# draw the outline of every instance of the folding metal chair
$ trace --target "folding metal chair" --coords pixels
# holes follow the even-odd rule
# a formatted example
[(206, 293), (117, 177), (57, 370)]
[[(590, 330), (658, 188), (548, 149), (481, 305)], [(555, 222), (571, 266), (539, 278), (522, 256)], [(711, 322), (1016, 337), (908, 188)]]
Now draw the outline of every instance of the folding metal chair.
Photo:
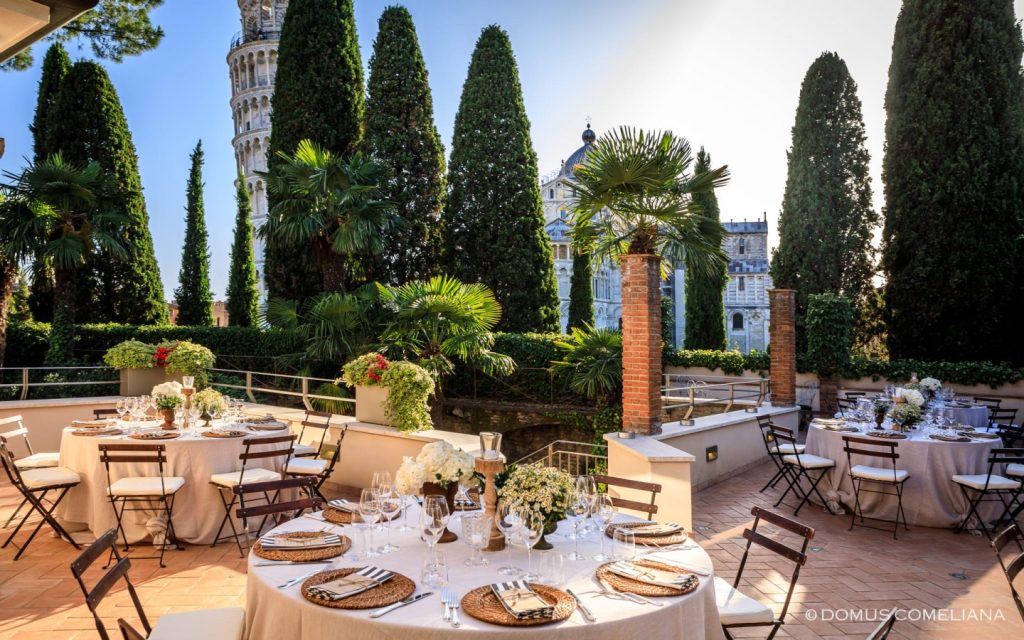
[(992, 409), (990, 412), (990, 427), (995, 429), (1002, 441), (1004, 447), (1011, 448), (1024, 445), (1024, 431), (1021, 426), (1014, 423), (1017, 409)]
[(316, 480), (311, 491), (321, 498), (325, 503), (329, 501), (321, 492), (322, 487), (331, 476), (340, 458), (341, 447), (348, 427), (342, 426), (335, 448), (329, 460), (318, 458), (292, 458), (288, 463), (284, 472), (290, 477), (311, 477)]
[[(165, 568), (164, 557), (167, 545), (172, 540), (177, 550), (182, 548), (178, 542), (173, 523), (173, 510), (176, 493), (185, 485), (184, 477), (164, 476), (164, 468), (167, 462), (165, 444), (99, 444), (100, 460), (104, 464), (108, 482), (107, 495), (117, 522), (117, 529), (122, 537), (125, 553), (130, 549), (123, 525), (124, 512), (153, 512), (153, 503), (160, 502), (163, 514), (167, 519), (166, 535), (158, 556), (133, 556), (137, 559), (158, 559), (160, 568)], [(157, 465), (157, 476), (129, 476), (115, 480), (110, 466), (126, 463)]]
[(975, 396), (973, 399), (974, 404), (986, 406), (990, 411), (994, 409), (999, 409), (1001, 404), (1001, 398), (983, 397)]
[(1011, 542), (1016, 543), (1017, 554), (1024, 552), (1024, 545), (1022, 545), (1022, 533), (1020, 528), (1016, 523), (1012, 523), (1001, 532), (992, 540), (991, 545), (1000, 564), (1005, 573), (1008, 564), (1004, 560), (1003, 551)]
[(605, 475), (592, 474), (591, 476), (597, 484), (602, 484), (609, 488), (613, 486), (648, 492), (650, 493), (650, 502), (642, 502), (611, 495), (612, 504), (617, 508), (622, 508), (646, 513), (648, 522), (653, 519), (653, 515), (659, 511), (656, 502), (657, 495), (662, 491), (662, 485), (658, 484), (621, 478)]
[[(213, 609), (163, 614), (154, 627), (150, 624), (138, 595), (128, 575), (131, 564), (129, 559), (121, 556), (116, 549), (116, 530), (112, 528), (101, 536), (71, 563), (71, 571), (76, 579), (83, 594), (88, 608), (93, 615), (96, 628), (102, 640), (111, 640), (97, 611), (101, 602), (122, 577), (136, 612), (145, 630), (145, 635), (139, 632), (121, 617), (117, 621), (123, 640), (174, 640), (207, 638), (211, 639), (240, 640), (244, 634), (245, 620), (244, 610), (237, 608)], [(94, 562), (100, 557), (109, 554), (115, 561), (91, 589), (86, 586), (83, 576)]]
[[(80, 476), (72, 470), (60, 466), (20, 470), (17, 465), (15, 457), (8, 448), (8, 442), (5, 436), (0, 435), (0, 460), (11, 483), (16, 487), (23, 497), (22, 505), (29, 506), (14, 529), (0, 548), (7, 548), (34, 512), (38, 512), (41, 518), (28, 538), (21, 547), (13, 545), (19, 549), (13, 560), (19, 560), (44, 524), (49, 524), (59, 537), (64, 538), (78, 550), (79, 546), (53, 516), (54, 511), (71, 488), (80, 484)], [(49, 492), (57, 492), (55, 499), (48, 499)], [(18, 511), (23, 507), (19, 506)]]
[(844, 417), (847, 415), (847, 412), (851, 412), (856, 409), (856, 400), (850, 399), (848, 395), (846, 398), (837, 398), (836, 400), (839, 411)]
[(856, 401), (858, 399), (865, 396), (867, 392), (859, 391), (845, 391), (843, 396), (847, 399), (852, 399)]
[(890, 610), (889, 614), (872, 633), (867, 636), (866, 640), (886, 640), (889, 636), (900, 612), (899, 610), (894, 608), (895, 609)]
[[(978, 506), (984, 502), (1000, 502), (1003, 506), (1003, 512), (996, 522), (1009, 518), (1011, 523), (1015, 513), (1014, 508), (1021, 494), (1022, 482), (994, 473), (996, 465), (1024, 464), (1024, 449), (998, 448), (990, 451), (988, 473), (971, 475), (961, 474), (952, 476), (952, 481), (958, 485), (968, 506), (968, 510), (963, 520), (956, 529), (957, 533), (966, 529), (973, 515), (977, 519), (980, 530), (992, 541), (992, 533), (978, 511)], [(975, 494), (972, 499), (971, 493)]]
[(769, 488), (773, 488), (782, 479), (788, 475), (788, 468), (782, 462), (782, 456), (787, 454), (805, 451), (806, 446), (802, 444), (792, 445), (786, 445), (780, 448), (771, 429), (772, 424), (769, 416), (758, 416), (757, 419), (763, 442), (769, 457), (777, 468), (775, 475), (760, 489), (762, 493)]
[[(905, 530), (909, 531), (902, 503), (902, 492), (904, 483), (909, 479), (908, 471), (897, 469), (896, 461), (901, 457), (896, 451), (899, 443), (891, 441), (882, 441), (878, 439), (852, 436), (843, 436), (844, 448), (848, 460), (849, 474), (853, 483), (855, 498), (855, 507), (852, 513), (850, 531), (855, 526), (858, 514), (863, 527), (865, 519), (860, 502), (861, 491), (883, 495), (895, 495), (898, 499), (897, 512), (893, 530), (893, 537), (897, 540), (898, 525), (902, 517)], [(890, 460), (890, 465), (879, 467), (867, 465), (853, 465), (852, 455), (866, 456)], [(895, 488), (895, 493), (883, 490), (862, 488), (864, 482)], [(876, 447), (872, 449), (864, 447)]]
[[(15, 460), (15, 465), (21, 470), (56, 467), (59, 461), (59, 452), (34, 452), (28, 437), (28, 430), (24, 426), (20, 415), (0, 419), (0, 427), (7, 425), (18, 424), (17, 429), (0, 434), (12, 446), (18, 437), (22, 438), (22, 449), (28, 453)], [(2, 527), (8, 528), (29, 501), (24, 497), (21, 502)]]
[[(247, 438), (243, 441), (244, 449), (240, 455), (241, 469), (212, 475), (210, 481), (219, 491), (225, 511), (223, 518), (211, 547), (224, 539), (233, 538), (238, 546), (241, 556), (246, 556), (239, 536), (243, 535), (236, 528), (232, 515), (232, 511), (238, 499), (238, 495), (234, 493), (234, 488), (239, 485), (263, 483), (282, 479), (282, 473), (262, 467), (249, 466), (250, 461), (278, 458), (284, 458), (281, 468), (286, 469), (293, 454), (295, 434), (278, 436)], [(254, 451), (254, 447), (263, 447), (286, 444), (286, 446)], [(229, 524), (232, 534), (221, 536), (225, 526)], [(268, 493), (263, 496), (267, 504), (274, 502)]]
[[(835, 460), (802, 452), (796, 449), (797, 444), (792, 430), (773, 424), (770, 429), (780, 449), (783, 445), (789, 445), (794, 448), (794, 453), (782, 455), (782, 461), (789, 471), (789, 484), (786, 490), (774, 506), (778, 507), (786, 497), (791, 490), (802, 498), (794, 513), (795, 517), (809, 500), (812, 493), (817, 495), (822, 504), (827, 506), (827, 502), (818, 489), (818, 485), (829, 470), (835, 467)], [(811, 488), (805, 493), (800, 486), (800, 478), (807, 478)], [(812, 476), (812, 472), (819, 472), (817, 477)]]
[(119, 418), (121, 414), (118, 414), (117, 410), (113, 408), (101, 408), (93, 410), (94, 418), (95, 420), (99, 420), (105, 418)]
[[(324, 412), (311, 410), (307, 410), (305, 417), (301, 423), (301, 427), (299, 435), (295, 445), (294, 457), (318, 457), (323, 446), (326, 436), (329, 431), (332, 414), (328, 412)], [(307, 428), (321, 431), (319, 442), (315, 447), (303, 443), (305, 431)]]
[[(1024, 569), (1024, 549), (1021, 544), (1021, 530), (1014, 522), (993, 539), (991, 543), (998, 560), (1010, 586), (1011, 594), (1022, 620), (1024, 620), (1024, 602), (1014, 583), (1017, 577)], [(1004, 561), (1002, 552), (1011, 542), (1016, 542), (1018, 553), (1008, 561)]]
[[(314, 497), (316, 477), (309, 476), (257, 483), (237, 485), (231, 490), (238, 499), (239, 507), (235, 512), (237, 517), (242, 520), (242, 527), (246, 535), (246, 547), (251, 545), (248, 523), (248, 518), (262, 517), (261, 523), (256, 532), (258, 537), (261, 533), (269, 516), (288, 513), (292, 513), (292, 517), (299, 517), (305, 509), (319, 509), (325, 501), (319, 497)], [(265, 497), (272, 492), (276, 498), (271, 502), (253, 506), (246, 506), (246, 494), (261, 494)], [(300, 490), (306, 496), (283, 502), (277, 499), (283, 491)]]
[[(772, 626), (766, 640), (771, 640), (782, 626), (799, 577), (800, 570), (807, 560), (806, 552), (809, 542), (815, 535), (814, 529), (781, 515), (755, 506), (751, 510), (754, 520), (752, 527), (744, 530), (743, 537), (748, 541), (735, 578), (731, 585), (719, 576), (714, 578), (717, 605), (725, 637), (732, 640), (729, 629), (743, 627)], [(795, 566), (781, 611), (777, 619), (770, 607), (741, 593), (738, 589), (753, 543), (794, 562)], [(767, 537), (757, 529), (762, 521), (801, 537), (802, 543), (799, 550), (780, 541)]]

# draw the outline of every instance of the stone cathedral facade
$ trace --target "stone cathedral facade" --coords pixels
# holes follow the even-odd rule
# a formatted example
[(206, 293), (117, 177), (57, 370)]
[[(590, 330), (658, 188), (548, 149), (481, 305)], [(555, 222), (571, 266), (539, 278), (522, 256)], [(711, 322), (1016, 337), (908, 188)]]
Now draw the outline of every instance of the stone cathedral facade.
[[(267, 197), (265, 181), (256, 172), (266, 172), (271, 130), (271, 100), (274, 88), (280, 33), (289, 0), (238, 0), (241, 20), (241, 31), (232, 39), (227, 61), (232, 92), (230, 103), (234, 126), (234, 136), (232, 140), (238, 171), (250, 195), (253, 225), (259, 229), (267, 219)], [(258, 273), (257, 280), (262, 295), (264, 291), (264, 248), (261, 239), (255, 238), (255, 260)]]

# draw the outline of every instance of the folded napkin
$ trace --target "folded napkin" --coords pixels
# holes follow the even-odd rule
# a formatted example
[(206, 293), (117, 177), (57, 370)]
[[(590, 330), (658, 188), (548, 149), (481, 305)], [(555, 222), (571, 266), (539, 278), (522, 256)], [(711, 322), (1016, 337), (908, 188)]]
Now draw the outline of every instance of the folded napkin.
[(315, 536), (303, 537), (291, 537), (287, 534), (265, 535), (260, 540), (262, 548), (266, 550), (291, 550), (324, 548), (341, 545), (342, 541), (337, 534), (321, 533)]
[(845, 419), (840, 418), (836, 419), (819, 418), (815, 418), (812, 422), (823, 426), (841, 426), (845, 425)]
[(518, 620), (554, 617), (554, 607), (534, 592), (526, 581), (513, 581), (515, 582), (497, 583), (490, 585), (492, 590), (506, 610)]
[(393, 577), (394, 573), (387, 570), (374, 567), (364, 567), (357, 572), (330, 581), (325, 583), (309, 587), (308, 592), (314, 596), (334, 601), (346, 598), (379, 586)]
[(684, 526), (674, 523), (652, 523), (634, 527), (623, 527), (622, 530), (633, 532), (635, 536), (665, 536), (684, 531)]
[(73, 427), (82, 428), (97, 428), (110, 427), (114, 425), (115, 421), (111, 419), (99, 419), (95, 420), (74, 420), (70, 423)]
[(336, 499), (328, 502), (328, 505), (334, 509), (348, 513), (358, 513), (358, 505), (343, 499)]
[(621, 561), (610, 565), (609, 570), (615, 574), (648, 584), (682, 590), (686, 588), (694, 577), (692, 574), (682, 574)]
[(264, 431), (274, 431), (286, 428), (288, 424), (278, 421), (263, 421), (261, 422), (249, 422), (248, 427), (253, 430)]

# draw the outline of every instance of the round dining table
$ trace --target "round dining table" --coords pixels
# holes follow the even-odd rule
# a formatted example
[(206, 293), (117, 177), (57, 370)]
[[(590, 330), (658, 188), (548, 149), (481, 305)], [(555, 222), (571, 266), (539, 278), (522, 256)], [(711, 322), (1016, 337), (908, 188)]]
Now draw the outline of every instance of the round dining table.
[[(211, 428), (247, 431), (247, 437), (215, 438), (202, 435), (206, 428), (184, 433), (178, 438), (165, 440), (141, 440), (129, 438), (127, 428), (122, 435), (104, 436), (75, 435), (73, 428), (64, 429), (61, 440), (59, 464), (78, 473), (82, 482), (70, 490), (55, 514), (72, 529), (86, 528), (96, 537), (118, 524), (107, 494), (108, 481), (106, 469), (100, 459), (99, 444), (163, 444), (166, 448), (165, 477), (184, 477), (186, 484), (176, 493), (172, 516), (178, 541), (200, 544), (212, 543), (225, 512), (219, 489), (210, 483), (210, 475), (241, 470), (240, 454), (245, 450), (245, 439), (287, 434), (286, 425), (277, 431), (249, 431), (245, 426), (214, 421)], [(125, 511), (122, 522), (129, 543), (139, 542), (165, 530), (166, 524), (156, 503), (153, 510)], [(158, 476), (156, 463), (112, 463), (110, 483), (127, 476)], [(284, 464), (284, 458), (275, 457), (258, 460), (258, 466), (280, 471)], [(253, 446), (253, 451), (280, 448), (280, 445)]]
[[(252, 640), (276, 640), (283, 638), (326, 640), (344, 636), (361, 640), (446, 640), (453, 637), (484, 640), (511, 638), (614, 640), (637, 637), (646, 640), (724, 640), (716, 605), (712, 563), (708, 554), (692, 540), (682, 549), (658, 553), (702, 572), (697, 589), (682, 596), (656, 598), (663, 606), (636, 603), (599, 594), (592, 577), (600, 562), (589, 559), (600, 550), (596, 532), (579, 541), (579, 549), (588, 559), (575, 561), (567, 559), (575, 543), (566, 535), (569, 528), (563, 520), (555, 534), (547, 536), (554, 549), (533, 552), (533, 568), (538, 568), (545, 553), (563, 555), (563, 575), (550, 582), (550, 586), (574, 591), (597, 619), (593, 622), (586, 621), (578, 609), (565, 621), (535, 626), (507, 627), (479, 621), (460, 609), (461, 628), (455, 629), (442, 619), (443, 607), (438, 588), (433, 595), (374, 619), (369, 617), (373, 609), (353, 610), (329, 608), (306, 600), (301, 593), (301, 581), (287, 588), (279, 588), (289, 580), (327, 569), (370, 565), (402, 574), (417, 583), (416, 594), (426, 590), (419, 583), (421, 566), (429, 551), (417, 532), (399, 533), (393, 530), (391, 540), (400, 549), (361, 561), (351, 560), (351, 550), (328, 565), (288, 565), (264, 566), (262, 560), (250, 551), (247, 581), (247, 639)], [(507, 551), (486, 552), (487, 566), (467, 566), (464, 561), (470, 557), (471, 549), (460, 540), (436, 547), (446, 555), (450, 587), (460, 599), (472, 589), (514, 579), (497, 573), (496, 568), (508, 563)], [(280, 525), (272, 533), (303, 530), (314, 531), (327, 530), (352, 536), (352, 525), (330, 525), (310, 514)], [(527, 565), (527, 553), (517, 546), (512, 553), (513, 564), (524, 569)], [(448, 528), (460, 534), (459, 514), (454, 514)], [(409, 522), (418, 521), (418, 506), (409, 507)], [(604, 539), (604, 552), (611, 554), (611, 539)], [(384, 533), (376, 533), (375, 544), (384, 544)], [(615, 520), (636, 520), (620, 514)], [(638, 555), (647, 549), (637, 544)]]
[[(924, 427), (909, 432), (906, 440), (875, 438), (881, 444), (897, 443), (897, 469), (908, 471), (909, 477), (904, 485), (902, 502), (907, 524), (927, 527), (950, 528), (958, 526), (966, 515), (969, 507), (958, 485), (952, 481), (952, 476), (960, 474), (986, 474), (989, 470), (989, 456), (992, 450), (1002, 446), (999, 439), (973, 439), (969, 442), (949, 442), (933, 439)], [(869, 437), (866, 432), (876, 429), (875, 425), (848, 421), (846, 425), (858, 428), (858, 432), (833, 431), (813, 422), (807, 431), (806, 453), (832, 459), (836, 463), (820, 486), (827, 500), (840, 502), (852, 508), (854, 504), (853, 484), (849, 472), (850, 466), (844, 448), (843, 436)], [(896, 520), (897, 497), (862, 491), (859, 498), (865, 517), (891, 521)], [(852, 464), (891, 468), (889, 459), (855, 455)], [(1000, 509), (988, 502), (978, 506), (982, 517), (997, 517)], [(880, 489), (881, 485), (866, 483), (863, 488)]]

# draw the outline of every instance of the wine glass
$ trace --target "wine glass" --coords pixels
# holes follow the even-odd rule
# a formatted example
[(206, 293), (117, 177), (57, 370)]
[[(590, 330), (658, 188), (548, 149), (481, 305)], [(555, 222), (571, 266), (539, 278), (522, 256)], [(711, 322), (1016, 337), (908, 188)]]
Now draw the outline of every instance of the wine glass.
[(587, 557), (579, 553), (579, 543), (580, 535), (578, 530), (582, 522), (586, 517), (589, 511), (588, 498), (585, 494), (574, 492), (570, 499), (568, 507), (565, 513), (566, 517), (573, 526), (573, 536), (575, 543), (575, 551), (567, 556), (569, 560), (583, 560)]
[(393, 485), (390, 485), (380, 491), (378, 498), (382, 518), (386, 523), (387, 536), (386, 543), (380, 550), (383, 553), (390, 553), (399, 549), (399, 547), (391, 543), (391, 539), (392, 519), (397, 515), (401, 508), (402, 503), (402, 499)]
[(446, 518), (444, 513), (437, 503), (433, 502), (429, 504), (425, 502), (420, 513), (420, 522), (421, 538), (426, 542), (429, 549), (432, 550), (436, 545), (443, 534), (446, 527)]
[(584, 486), (584, 492), (587, 497), (588, 513), (588, 517), (584, 525), (584, 533), (595, 530), (596, 526), (594, 519), (594, 515), (597, 499), (600, 494), (598, 493), (596, 480), (591, 476), (583, 476)]
[(515, 575), (520, 573), (521, 569), (512, 565), (511, 546), (512, 548), (512, 539), (520, 530), (523, 524), (522, 518), (516, 508), (505, 502), (499, 504), (495, 514), (495, 524), (504, 537), (507, 550), (508, 564), (498, 569), (498, 573), (502, 575)]
[(605, 562), (612, 559), (604, 553), (603, 548), (605, 535), (604, 533), (608, 525), (615, 516), (616, 510), (609, 495), (605, 494), (598, 494), (595, 503), (593, 515), (600, 526), (599, 533), (600, 548), (599, 553), (592, 558), (600, 562)]
[(480, 566), (488, 564), (488, 560), (483, 557), (482, 550), (488, 546), (490, 534), (490, 520), (481, 513), (464, 514), (461, 520), (463, 534), (462, 539), (465, 544), (471, 548), (471, 556), (463, 562), (468, 566)]
[(528, 555), (528, 566), (526, 574), (522, 576), (521, 580), (532, 581), (537, 580), (539, 576), (533, 573), (532, 556), (532, 550), (534, 546), (540, 539), (543, 535), (545, 526), (545, 520), (536, 513), (528, 512), (521, 514), (523, 525), (517, 537), (520, 543), (526, 547)]
[[(373, 473), (370, 487), (375, 493), (379, 499), (391, 486), (391, 474), (387, 471), (378, 471)], [(376, 526), (376, 530), (380, 531), (384, 529), (383, 518)]]
[(373, 525), (377, 522), (381, 515), (381, 509), (376, 492), (372, 489), (362, 489), (358, 509), (360, 516), (364, 523), (367, 523), (369, 531), (369, 545), (367, 549), (367, 555), (372, 556), (379, 555), (378, 550), (374, 548), (373, 535)]
[(116, 402), (115, 407), (116, 412), (119, 416), (119, 420), (123, 422), (125, 413), (128, 411), (127, 406), (127, 398), (121, 398)]
[(397, 482), (394, 486), (401, 500), (402, 520), (401, 524), (397, 529), (400, 533), (413, 532), (415, 528), (407, 524), (407, 517), (410, 498), (412, 498), (415, 494), (409, 491), (409, 488)]

